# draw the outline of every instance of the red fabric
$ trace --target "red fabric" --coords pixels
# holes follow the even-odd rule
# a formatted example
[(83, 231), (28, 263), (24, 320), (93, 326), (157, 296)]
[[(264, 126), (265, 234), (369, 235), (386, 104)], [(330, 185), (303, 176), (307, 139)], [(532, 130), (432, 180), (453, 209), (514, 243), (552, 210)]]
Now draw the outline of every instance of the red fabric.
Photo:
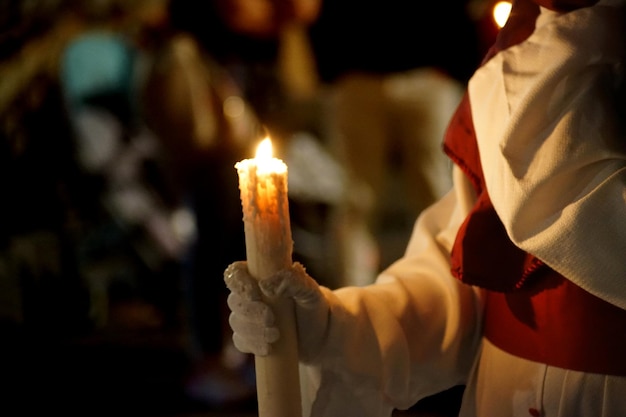
[(478, 195), (484, 188), (484, 184), (481, 163), (479, 157), (468, 94), (466, 92), (449, 123), (444, 139), (444, 151), (462, 170), (469, 178)]
[[(470, 102), (466, 95), (453, 117), (444, 140), (444, 150), (469, 178), (477, 194), (477, 202), (459, 230), (451, 254), (451, 269), (453, 274), (464, 282), (487, 289), (485, 320), (485, 335), (494, 345), (516, 356), (567, 369), (596, 373), (626, 376), (626, 336), (622, 333), (626, 326), (626, 312), (584, 291), (544, 264), (537, 258), (521, 250), (512, 243), (492, 204), (486, 188), (472, 121)], [(519, 0), (514, 3), (512, 14), (484, 61), (499, 51), (520, 42), (532, 33), (536, 17), (539, 12), (538, 4), (561, 10), (591, 5), (597, 1), (541, 1)]]
[(626, 376), (626, 337), (623, 332), (626, 327), (626, 311), (610, 304), (590, 294), (554, 272), (550, 272), (539, 282), (520, 291), (508, 293), (488, 292), (486, 304), (484, 331), (485, 337), (501, 349), (516, 356), (566, 369), (602, 374)]
[[(461, 102), (448, 127), (444, 140), (444, 151), (463, 171), (471, 181), (477, 194), (477, 202), (461, 227), (452, 250), (452, 273), (464, 282), (492, 290), (506, 292), (521, 288), (536, 272), (547, 268), (539, 259), (522, 251), (511, 242), (502, 223), (496, 213), (486, 189), (472, 119), (470, 102), (467, 94)], [(594, 4), (598, 0), (549, 0), (515, 0), (507, 23), (500, 32), (495, 43), (485, 58), (484, 63), (497, 52), (524, 41), (533, 32), (540, 5), (559, 10), (569, 10)]]
[(460, 228), (457, 239), (452, 251), (451, 270), (454, 275), (466, 283), (501, 292), (513, 291), (523, 287), (529, 278), (541, 270), (547, 268), (539, 259), (521, 250), (510, 241), (505, 229), (492, 206), (487, 193), (483, 192), (474, 208)]
[(452, 250), (451, 267), (453, 275), (466, 283), (497, 291), (509, 291), (521, 287), (530, 275), (542, 265), (540, 261), (517, 248), (510, 240), (502, 223), (495, 212), (485, 186), (471, 116), (471, 111), (468, 97), (466, 94), (451, 121), (444, 142), (444, 149), (451, 159), (461, 168), (471, 181), (478, 196), (477, 202), (460, 228)]

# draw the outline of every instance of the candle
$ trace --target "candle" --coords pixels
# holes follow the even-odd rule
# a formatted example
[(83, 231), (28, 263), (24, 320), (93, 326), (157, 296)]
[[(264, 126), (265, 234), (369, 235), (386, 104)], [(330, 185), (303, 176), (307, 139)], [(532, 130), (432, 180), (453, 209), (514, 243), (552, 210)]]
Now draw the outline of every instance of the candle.
[[(292, 262), (292, 243), (287, 190), (287, 166), (282, 160), (272, 157), (271, 141), (267, 137), (259, 145), (255, 158), (242, 160), (234, 165), (238, 172), (240, 193), (242, 205), (248, 268), (252, 276), (259, 280), (265, 279), (282, 269), (289, 267)], [(272, 352), (266, 357), (255, 357), (256, 380), (259, 417), (298, 417), (302, 415), (298, 359), (297, 336), (293, 302), (289, 299), (267, 300), (274, 311), (281, 337), (272, 347)]]

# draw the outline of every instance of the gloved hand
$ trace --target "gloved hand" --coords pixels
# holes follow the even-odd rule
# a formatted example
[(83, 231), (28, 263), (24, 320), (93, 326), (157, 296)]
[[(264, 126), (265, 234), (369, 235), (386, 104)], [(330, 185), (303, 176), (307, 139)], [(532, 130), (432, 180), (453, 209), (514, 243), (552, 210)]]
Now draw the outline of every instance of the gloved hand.
[(233, 331), (233, 341), (236, 348), (243, 352), (266, 357), (271, 351), (272, 343), (277, 341), (280, 336), (270, 302), (263, 301), (286, 297), (293, 299), (295, 308), (300, 360), (306, 363), (314, 360), (324, 343), (329, 321), (330, 307), (325, 295), (331, 290), (319, 286), (315, 280), (308, 275), (301, 263), (296, 263), (268, 278), (258, 281), (249, 274), (246, 261), (238, 261), (228, 266), (224, 274), (225, 283), (230, 291), (227, 302), (231, 311), (229, 323)]

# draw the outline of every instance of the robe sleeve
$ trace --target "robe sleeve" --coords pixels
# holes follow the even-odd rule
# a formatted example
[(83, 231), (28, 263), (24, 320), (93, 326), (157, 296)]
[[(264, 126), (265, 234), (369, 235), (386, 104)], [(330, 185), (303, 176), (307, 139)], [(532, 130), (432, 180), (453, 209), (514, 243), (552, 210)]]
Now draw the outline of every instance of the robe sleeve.
[(470, 184), (457, 169), (454, 176), (460, 182), (450, 193), (425, 211), (418, 219), (405, 255), (382, 273), (374, 284), (364, 287), (350, 287), (326, 292), (332, 311), (327, 342), (316, 366), (308, 366), (302, 371), (312, 378), (306, 385), (315, 393), (311, 416), (346, 416), (373, 417), (390, 416), (394, 409), (407, 409), (420, 399), (465, 382), (474, 360), (480, 339), (481, 296), (478, 290), (460, 282), (450, 275), (449, 251), (459, 226), (471, 204), (468, 200), (473, 198)]

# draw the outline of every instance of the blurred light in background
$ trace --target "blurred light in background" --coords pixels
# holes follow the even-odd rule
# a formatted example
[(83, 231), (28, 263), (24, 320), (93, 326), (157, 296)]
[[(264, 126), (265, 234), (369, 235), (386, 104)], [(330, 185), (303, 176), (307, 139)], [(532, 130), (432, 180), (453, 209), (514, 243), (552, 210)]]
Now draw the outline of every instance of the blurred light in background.
[(493, 18), (498, 27), (502, 28), (506, 22), (509, 16), (512, 7), (511, 2), (505, 1), (499, 1), (493, 6), (492, 13)]
[(506, 22), (511, 11), (512, 5), (512, 1), (494, 0), (469, 0), (467, 7), (468, 14), (475, 23), (477, 28), (481, 51), (484, 55), (494, 43), (499, 32)]
[(245, 111), (245, 105), (244, 101), (241, 97), (235, 96), (229, 96), (224, 100), (223, 105), (223, 111), (224, 115), (230, 118), (237, 118), (243, 116)]

